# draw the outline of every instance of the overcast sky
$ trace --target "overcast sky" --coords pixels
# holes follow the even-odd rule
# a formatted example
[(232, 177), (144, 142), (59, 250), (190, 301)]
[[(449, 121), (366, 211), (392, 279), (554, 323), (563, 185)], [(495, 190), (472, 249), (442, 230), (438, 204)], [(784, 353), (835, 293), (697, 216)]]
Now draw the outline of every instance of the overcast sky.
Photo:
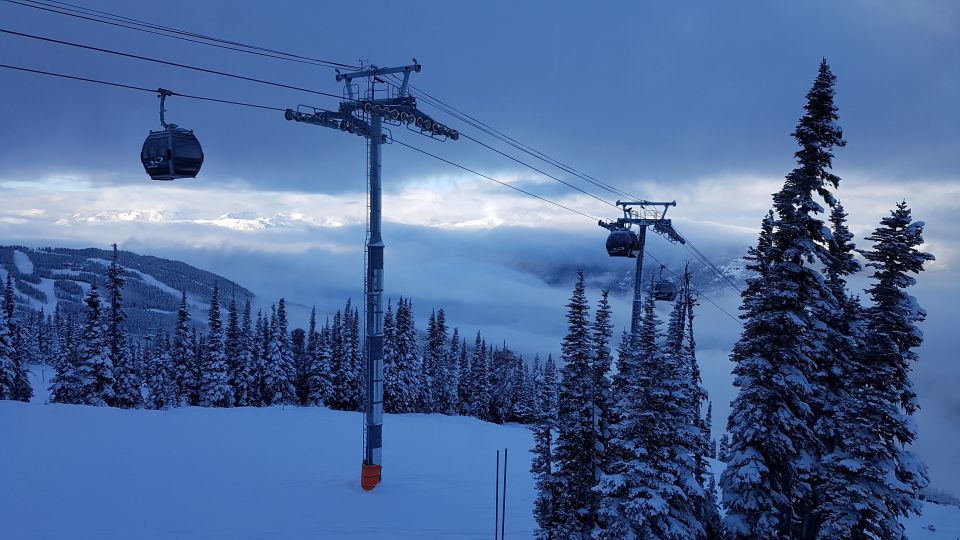
[[(640, 197), (678, 201), (671, 212), (679, 229), (719, 263), (739, 253), (755, 239), (758, 224), (794, 160), (792, 132), (821, 58), (826, 56), (838, 78), (836, 99), (848, 146), (837, 151), (835, 170), (843, 179), (838, 195), (848, 209), (854, 232), (862, 239), (895, 202), (905, 197), (927, 226), (927, 249), (938, 257), (915, 294), (932, 311), (918, 375), (922, 451), (943, 485), (960, 492), (960, 475), (948, 456), (960, 453), (960, 400), (944, 382), (960, 377), (945, 337), (956, 318), (960, 177), (960, 3), (945, 1), (669, 2), (369, 2), (258, 2), (169, 0), (163, 3), (87, 0), (84, 5), (201, 33), (344, 63), (406, 64), (414, 56), (423, 66), (413, 84), (545, 153)], [(286, 122), (281, 113), (175, 98), (168, 100), (168, 120), (196, 131), (207, 156), (199, 179), (165, 184), (148, 181), (137, 158), (145, 135), (160, 126), (155, 95), (0, 70), (0, 235), (3, 243), (104, 247), (115, 240), (125, 249), (184, 260), (240, 281), (266, 299), (286, 295), (296, 304), (330, 310), (361, 290), (365, 155), (363, 139), (324, 128)], [(394, 144), (383, 150), (388, 294), (413, 296), (423, 326), (427, 309), (442, 305), (467, 336), (481, 328), (493, 341), (508, 340), (526, 353), (558, 351), (568, 287), (549, 287), (535, 273), (553, 265), (619, 265), (602, 252), (603, 232), (588, 219), (548, 205)], [(0, 28), (129, 52), (339, 94), (332, 69), (233, 53), (0, 2)], [(335, 109), (338, 100), (0, 34), (0, 63), (281, 108), (302, 104)], [(439, 143), (395, 127), (396, 138), (591, 215), (611, 219), (613, 209), (468, 141)], [(731, 394), (726, 357), (737, 327), (713, 306), (703, 305), (703, 360), (721, 423)], [(689, 255), (653, 237), (650, 252), (678, 265)], [(617, 199), (526, 156), (524, 160), (606, 199)], [(422, 103), (423, 110), (472, 136), (480, 134)], [(617, 325), (627, 324), (628, 303), (617, 299)], [(730, 293), (716, 301), (735, 313), (738, 298)]]

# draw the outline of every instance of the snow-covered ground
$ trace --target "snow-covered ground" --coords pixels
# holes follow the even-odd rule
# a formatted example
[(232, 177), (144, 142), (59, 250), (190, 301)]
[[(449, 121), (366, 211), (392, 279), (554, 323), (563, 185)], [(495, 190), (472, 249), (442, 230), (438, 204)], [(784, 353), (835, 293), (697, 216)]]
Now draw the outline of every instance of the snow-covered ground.
[[(0, 538), (29, 539), (254, 539), (351, 538), (374, 539), (489, 538), (494, 524), (494, 473), (496, 449), (510, 448), (507, 494), (507, 538), (531, 538), (535, 525), (532, 515), (534, 487), (529, 473), (531, 436), (522, 425), (497, 426), (472, 419), (431, 415), (386, 415), (384, 430), (384, 482), (370, 494), (359, 489), (361, 414), (314, 408), (289, 407), (221, 409), (186, 408), (164, 411), (131, 410), (47, 404), (41, 370), (34, 368), (36, 395), (33, 404), (0, 401)], [(923, 516), (908, 521), (910, 539), (960, 539), (960, 508), (926, 504)]]

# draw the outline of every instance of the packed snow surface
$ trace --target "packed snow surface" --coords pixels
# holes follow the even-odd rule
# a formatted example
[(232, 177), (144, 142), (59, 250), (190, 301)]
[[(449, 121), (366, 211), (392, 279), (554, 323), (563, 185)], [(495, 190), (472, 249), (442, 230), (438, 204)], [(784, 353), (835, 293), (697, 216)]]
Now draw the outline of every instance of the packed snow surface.
[(34, 270), (34, 265), (27, 254), (19, 250), (13, 250), (13, 259), (18, 271), (22, 274), (31, 275)]
[[(0, 520), (3, 539), (104, 540), (200, 538), (213, 540), (335, 538), (386, 539), (487, 539), (493, 527), (495, 450), (509, 447), (506, 538), (531, 539), (535, 526), (532, 514), (534, 487), (529, 470), (532, 439), (527, 428), (514, 425), (498, 426), (470, 418), (435, 415), (386, 415), (384, 426), (384, 481), (370, 494), (359, 489), (361, 414), (317, 408), (288, 407), (212, 409), (190, 407), (164, 411), (132, 410), (42, 403), (48, 396), (36, 379), (34, 404), (0, 401)], [(914, 540), (960, 539), (960, 508), (924, 503), (924, 516), (906, 521), (908, 536)], [(42, 381), (50, 374), (35, 365), (34, 376)], [(713, 469), (718, 476), (724, 464), (713, 461)]]
[(314, 408), (289, 407), (220, 409), (188, 408), (156, 411), (0, 401), (0, 479), (0, 523), (4, 523), (2, 538), (21, 539), (262, 539), (345, 538), (422, 539), (489, 538), (494, 525), (494, 480), (497, 448), (510, 448), (507, 493), (507, 538), (530, 538), (535, 525), (532, 516), (534, 492), (529, 471), (531, 436), (523, 426), (499, 426), (468, 418), (437, 415), (387, 415), (384, 426), (384, 483), (369, 494), (360, 489), (361, 414)]

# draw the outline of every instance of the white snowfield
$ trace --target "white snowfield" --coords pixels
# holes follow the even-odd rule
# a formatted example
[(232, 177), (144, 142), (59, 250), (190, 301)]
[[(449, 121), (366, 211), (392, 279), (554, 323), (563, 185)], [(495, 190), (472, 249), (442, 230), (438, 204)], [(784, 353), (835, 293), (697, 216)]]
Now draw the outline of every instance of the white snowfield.
[(221, 409), (187, 408), (159, 411), (0, 401), (0, 538), (14, 540), (51, 539), (89, 540), (260, 539), (490, 539), (494, 526), (495, 452), (509, 447), (506, 538), (531, 538), (535, 523), (532, 516), (534, 492), (529, 471), (532, 439), (527, 429), (518, 425), (499, 426), (468, 418), (433, 415), (387, 415), (384, 424), (384, 483), (369, 494), (360, 489), (361, 414), (314, 408), (285, 407)]
[[(53, 540), (308, 539), (491, 539), (494, 525), (494, 473), (496, 449), (509, 447), (506, 539), (532, 538), (534, 488), (529, 469), (532, 438), (524, 426), (499, 426), (468, 418), (433, 415), (387, 415), (384, 424), (384, 481), (370, 494), (360, 490), (361, 414), (314, 408), (285, 407), (221, 409), (187, 408), (159, 411), (0, 401), (0, 538), (15, 540), (49, 539)], [(907, 522), (910, 539), (955, 540), (960, 537), (960, 508), (925, 504), (924, 515)]]

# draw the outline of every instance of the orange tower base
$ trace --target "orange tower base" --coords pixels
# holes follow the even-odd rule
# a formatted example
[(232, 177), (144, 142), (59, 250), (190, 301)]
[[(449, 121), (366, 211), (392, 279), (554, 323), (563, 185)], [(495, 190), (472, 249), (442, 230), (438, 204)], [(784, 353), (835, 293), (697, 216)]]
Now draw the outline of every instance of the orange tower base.
[(365, 463), (362, 464), (361, 481), (361, 486), (364, 491), (371, 491), (381, 482), (381, 473), (382, 465), (372, 465)]

